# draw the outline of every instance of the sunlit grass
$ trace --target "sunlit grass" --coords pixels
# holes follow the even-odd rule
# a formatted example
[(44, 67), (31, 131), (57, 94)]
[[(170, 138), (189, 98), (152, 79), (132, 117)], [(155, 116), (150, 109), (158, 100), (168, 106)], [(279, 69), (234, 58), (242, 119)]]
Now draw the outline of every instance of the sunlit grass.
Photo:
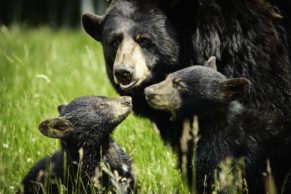
[[(80, 30), (73, 31), (67, 30), (53, 31), (47, 28), (33, 29), (25, 29), (17, 27), (12, 28), (0, 27), (0, 156), (0, 194), (15, 193), (23, 177), (36, 161), (59, 148), (59, 144), (57, 140), (44, 137), (38, 130), (38, 124), (44, 119), (57, 116), (57, 105), (68, 102), (77, 97), (85, 95), (93, 95), (116, 96), (106, 76), (102, 51), (102, 47)], [(116, 141), (122, 145), (133, 160), (135, 165), (140, 193), (186, 193), (186, 186), (182, 184), (180, 174), (176, 167), (175, 155), (163, 144), (159, 137), (154, 131), (149, 121), (132, 115), (118, 127), (114, 134)]]

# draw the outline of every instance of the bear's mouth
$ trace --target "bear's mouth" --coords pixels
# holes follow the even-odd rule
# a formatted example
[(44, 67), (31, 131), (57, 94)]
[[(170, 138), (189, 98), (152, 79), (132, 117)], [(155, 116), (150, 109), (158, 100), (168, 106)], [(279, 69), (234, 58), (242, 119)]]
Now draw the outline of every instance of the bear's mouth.
[(146, 84), (144, 83), (149, 81), (151, 77), (150, 78), (149, 74), (145, 74), (142, 78), (133, 78), (132, 81), (128, 83), (116, 82), (123, 91), (129, 91), (142, 86), (143, 88), (144, 86)]
[(133, 81), (128, 84), (124, 84), (120, 83), (119, 86), (120, 84), (121, 89), (126, 90), (128, 90), (135, 87), (137, 85), (138, 81)]

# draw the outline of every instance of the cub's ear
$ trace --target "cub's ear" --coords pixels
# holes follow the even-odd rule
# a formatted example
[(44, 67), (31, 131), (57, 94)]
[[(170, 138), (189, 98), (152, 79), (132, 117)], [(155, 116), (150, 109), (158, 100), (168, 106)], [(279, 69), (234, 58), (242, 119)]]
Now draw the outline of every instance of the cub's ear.
[(73, 126), (71, 122), (67, 119), (64, 117), (57, 117), (59, 118), (55, 118), (49, 119), (44, 121), (39, 124), (39, 130), (46, 136), (53, 138), (62, 138), (66, 136), (72, 132), (73, 130)]
[(217, 71), (216, 58), (215, 56), (211, 56), (205, 63), (204, 66), (215, 70)]
[(61, 114), (66, 106), (67, 105), (62, 105), (64, 104), (58, 106), (58, 110), (59, 114)]
[(103, 30), (103, 26), (104, 16), (101, 16), (88, 13), (86, 13), (82, 15), (82, 23), (83, 27), (88, 34), (96, 40), (99, 41), (101, 41), (101, 38)]
[(221, 89), (223, 98), (225, 101), (229, 101), (236, 100), (243, 97), (250, 92), (251, 86), (251, 82), (248, 80), (244, 78), (237, 78), (233, 79), (229, 79), (221, 83)]

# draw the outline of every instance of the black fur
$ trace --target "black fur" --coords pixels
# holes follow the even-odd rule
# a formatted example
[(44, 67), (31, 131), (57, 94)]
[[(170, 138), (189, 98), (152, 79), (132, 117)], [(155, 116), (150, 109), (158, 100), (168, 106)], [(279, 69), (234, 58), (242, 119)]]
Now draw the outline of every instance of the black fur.
[[(149, 102), (153, 107), (171, 112), (176, 122), (180, 123), (187, 119), (191, 120), (197, 114), (199, 122), (199, 140), (196, 149), (196, 167), (197, 187), (200, 194), (205, 189), (209, 194), (212, 189), (213, 184), (214, 170), (219, 170), (219, 163), (230, 157), (236, 160), (243, 157), (245, 166), (248, 193), (265, 193), (263, 172), (266, 172), (266, 162), (269, 160), (278, 191), (282, 189), (285, 179), (288, 178), (284, 189), (284, 193), (291, 193), (291, 178), (286, 176), (291, 172), (291, 157), (289, 149), (291, 145), (291, 119), (272, 112), (264, 112), (245, 107), (236, 100), (242, 99), (250, 90), (250, 82), (244, 78), (232, 79), (228, 79), (223, 75), (215, 70), (205, 67), (196, 66), (186, 68), (169, 75), (166, 80), (158, 84), (153, 85), (145, 89), (145, 93)], [(188, 163), (188, 170), (189, 181), (192, 181), (192, 174), (191, 163)], [(192, 149), (188, 148), (188, 162), (192, 160)], [(167, 107), (160, 105), (168, 99), (171, 99)], [(207, 188), (204, 188), (204, 182), (205, 174), (207, 177)], [(166, 86), (171, 92), (163, 92)], [(193, 145), (189, 142), (189, 146)]]
[[(41, 132), (47, 136), (61, 139), (61, 150), (40, 160), (28, 173), (23, 179), (24, 193), (43, 193), (41, 185), (46, 192), (54, 193), (58, 193), (57, 181), (67, 187), (69, 193), (73, 192), (80, 193), (90, 193), (96, 185), (100, 192), (110, 189), (119, 193), (128, 193), (132, 191), (134, 184), (134, 177), (131, 160), (119, 145), (114, 142), (110, 135), (116, 126), (125, 119), (131, 109), (131, 99), (128, 97), (121, 97), (112, 99), (104, 97), (95, 97), (81, 97), (74, 100), (67, 105), (62, 105), (58, 107), (60, 113), (60, 117), (43, 121), (39, 127)], [(115, 175), (117, 173), (119, 177), (112, 177), (108, 172), (110, 172)], [(105, 165), (105, 168), (100, 166), (101, 163)], [(107, 173), (103, 170), (107, 168)], [(77, 182), (80, 187), (77, 187)]]
[[(244, 77), (250, 80), (254, 85), (249, 96), (241, 101), (246, 107), (260, 110), (273, 111), (284, 114), (288, 113), (291, 105), (290, 47), (288, 43), (290, 28), (290, 4), (285, 0), (268, 0), (264, 1), (254, 0), (196, 0), (192, 1), (184, 0), (173, 1), (115, 0), (111, 4), (101, 24), (93, 26), (85, 22), (89, 17), (83, 16), (83, 26), (90, 35), (94, 37), (94, 28), (101, 28), (102, 36), (99, 40), (103, 43), (107, 72), (110, 80), (115, 89), (122, 95), (129, 95), (133, 97), (133, 109), (136, 114), (147, 117), (157, 124), (163, 139), (169, 142), (173, 145), (177, 145), (179, 133), (173, 129), (174, 124), (170, 120), (169, 114), (154, 110), (147, 105), (142, 92), (145, 87), (163, 80), (167, 74), (188, 66), (204, 63), (206, 59), (213, 55), (218, 59), (218, 70), (228, 77)], [(148, 47), (142, 49), (152, 73), (140, 86), (129, 91), (124, 91), (114, 82), (112, 68), (117, 49), (110, 46), (110, 36), (117, 32), (134, 35), (135, 30), (149, 34), (152, 44)]]

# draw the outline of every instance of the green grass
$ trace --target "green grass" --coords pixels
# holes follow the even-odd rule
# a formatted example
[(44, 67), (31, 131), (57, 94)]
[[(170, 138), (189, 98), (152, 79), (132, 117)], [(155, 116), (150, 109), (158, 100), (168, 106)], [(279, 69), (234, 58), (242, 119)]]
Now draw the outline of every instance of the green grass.
[[(59, 148), (58, 140), (47, 138), (38, 131), (38, 124), (44, 119), (57, 116), (57, 105), (68, 102), (76, 97), (87, 95), (117, 96), (107, 79), (102, 52), (102, 47), (80, 30), (67, 30), (53, 31), (46, 28), (30, 29), (15, 27), (8, 29), (0, 25), (0, 194), (15, 193), (23, 177), (36, 161)], [(163, 144), (159, 137), (154, 131), (149, 121), (131, 115), (115, 130), (114, 137), (126, 150), (133, 160), (137, 174), (140, 193), (187, 193), (186, 186), (182, 183), (180, 174), (176, 167), (176, 158), (169, 148)]]

